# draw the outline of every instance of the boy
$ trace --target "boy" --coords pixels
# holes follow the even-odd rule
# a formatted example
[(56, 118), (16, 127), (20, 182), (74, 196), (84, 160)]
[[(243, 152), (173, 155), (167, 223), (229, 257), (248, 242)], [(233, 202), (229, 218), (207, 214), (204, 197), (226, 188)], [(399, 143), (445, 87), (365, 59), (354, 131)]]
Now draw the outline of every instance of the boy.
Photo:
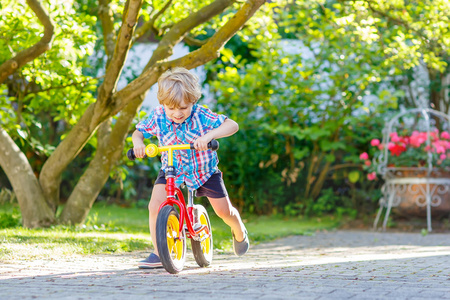
[[(176, 184), (179, 185), (184, 182), (190, 190), (197, 190), (197, 196), (206, 196), (210, 202), (216, 214), (223, 219), (225, 223), (231, 227), (233, 238), (233, 247), (236, 255), (241, 256), (249, 250), (249, 242), (247, 232), (238, 212), (232, 205), (229, 198), (223, 181), (221, 172), (217, 169), (218, 161), (216, 152), (207, 149), (207, 144), (213, 139), (230, 136), (237, 132), (239, 128), (237, 123), (223, 115), (216, 114), (196, 103), (201, 96), (201, 92), (197, 76), (182, 68), (175, 68), (162, 74), (158, 81), (158, 90), (157, 97), (161, 105), (152, 110), (148, 118), (137, 125), (132, 137), (135, 156), (143, 159), (145, 152), (144, 138), (157, 136), (160, 145), (167, 145), (193, 143), (196, 150), (178, 150), (174, 158), (174, 165), (177, 169)], [(154, 185), (149, 206), (149, 224), (151, 237), (155, 250), (149, 257), (138, 263), (138, 268), (156, 268), (162, 266), (157, 252), (156, 235), (156, 222), (159, 206), (166, 198), (165, 186), (166, 182), (164, 171), (167, 166), (167, 152), (163, 152), (161, 157), (162, 167)]]

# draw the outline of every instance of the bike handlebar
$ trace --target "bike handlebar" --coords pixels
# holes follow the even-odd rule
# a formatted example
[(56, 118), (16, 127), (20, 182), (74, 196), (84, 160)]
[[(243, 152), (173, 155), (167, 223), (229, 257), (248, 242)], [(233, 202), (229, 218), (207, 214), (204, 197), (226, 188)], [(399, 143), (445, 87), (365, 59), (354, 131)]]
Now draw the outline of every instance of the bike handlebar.
[[(161, 152), (171, 150), (184, 150), (188, 149), (195, 150), (194, 144), (182, 144), (165, 146), (161, 146), (159, 147), (154, 144), (150, 144), (146, 146), (146, 151), (145, 149), (146, 154), (144, 158), (150, 157), (154, 157)], [(213, 151), (217, 151), (219, 148), (219, 143), (217, 140), (213, 139), (208, 144), (208, 149), (209, 149)], [(127, 155), (128, 159), (133, 161), (137, 158), (136, 157), (134, 153), (134, 149), (130, 149), (127, 151)]]

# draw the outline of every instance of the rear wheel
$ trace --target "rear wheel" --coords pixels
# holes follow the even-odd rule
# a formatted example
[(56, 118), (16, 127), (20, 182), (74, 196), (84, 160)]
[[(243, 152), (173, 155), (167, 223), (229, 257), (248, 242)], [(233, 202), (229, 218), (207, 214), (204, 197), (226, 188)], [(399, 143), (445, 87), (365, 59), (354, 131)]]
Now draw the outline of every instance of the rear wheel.
[(195, 216), (194, 217), (202, 226), (206, 226), (208, 228), (209, 236), (208, 236), (206, 231), (201, 232), (199, 237), (201, 241), (197, 241), (192, 238), (191, 241), (192, 249), (195, 259), (197, 263), (200, 267), (206, 267), (210, 265), (212, 261), (213, 253), (213, 241), (211, 227), (209, 218), (205, 208), (200, 205), (195, 205), (194, 208), (199, 217)]
[(175, 274), (180, 272), (183, 268), (185, 260), (186, 250), (186, 237), (183, 230), (180, 231), (180, 220), (178, 212), (173, 207), (168, 205), (163, 207), (158, 214), (156, 227), (157, 245), (160, 259), (163, 266), (169, 273)]

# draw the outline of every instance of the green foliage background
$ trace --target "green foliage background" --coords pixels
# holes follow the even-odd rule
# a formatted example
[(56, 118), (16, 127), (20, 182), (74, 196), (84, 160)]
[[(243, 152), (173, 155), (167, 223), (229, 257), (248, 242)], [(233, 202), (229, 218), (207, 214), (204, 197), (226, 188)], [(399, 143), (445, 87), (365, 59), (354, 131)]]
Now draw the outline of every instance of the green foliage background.
[[(303, 214), (321, 215), (327, 213), (360, 215), (372, 214), (380, 195), (380, 181), (368, 182), (358, 159), (360, 153), (367, 151), (371, 139), (380, 138), (384, 122), (400, 108), (414, 105), (405, 89), (413, 80), (418, 65), (423, 65), (430, 79), (427, 91), (432, 107), (448, 113), (449, 104), (442, 100), (449, 88), (441, 84), (449, 72), (450, 35), (448, 30), (450, 5), (447, 0), (396, 1), (269, 1), (221, 51), (221, 57), (207, 66), (207, 79), (205, 83), (210, 89), (212, 97), (201, 102), (237, 121), (241, 130), (234, 136), (221, 140), (220, 163), (232, 201), (243, 211), (256, 214), (282, 214), (292, 216)], [(44, 2), (58, 25), (53, 48), (15, 74), (12, 81), (0, 87), (0, 116), (2, 123), (31, 162), (37, 174), (43, 163), (88, 105), (94, 101), (97, 87), (103, 78), (95, 78), (106, 61), (96, 13), (96, 1), (78, 0), (73, 6), (50, 2)], [(145, 207), (159, 166), (156, 160), (129, 162), (123, 159), (112, 173), (98, 200), (129, 206)], [(37, 41), (42, 28), (23, 1), (0, 0), (0, 64)], [(86, 167), (96, 150), (96, 140), (94, 136), (63, 176), (61, 193), (63, 202), (77, 180), (76, 176)], [(176, 21), (185, 16), (195, 1), (178, 5), (165, 16)], [(215, 29), (206, 25), (194, 30), (206, 40)], [(116, 5), (115, 26), (120, 26), (121, 1), (112, 1)], [(144, 3), (141, 21), (149, 20), (149, 3)], [(9, 187), (7, 179), (0, 173), (1, 187)], [(17, 218), (1, 217), (4, 221), (13, 224)], [(164, 5), (164, 1), (154, 1), (155, 8)]]
[[(364, 216), (373, 213), (380, 195), (380, 182), (368, 182), (357, 157), (367, 149), (371, 138), (381, 138), (384, 124), (400, 107), (409, 107), (411, 103), (405, 93), (405, 83), (412, 80), (411, 73), (418, 64), (426, 64), (430, 75), (430, 105), (439, 108), (432, 100), (433, 89), (438, 88), (432, 77), (434, 73), (448, 74), (449, 33), (444, 21), (449, 17), (443, 13), (449, 5), (441, 1), (430, 11), (430, 1), (413, 1), (404, 6), (394, 1), (384, 1), (378, 4), (371, 1), (297, 1), (293, 3), (272, 3), (260, 11), (259, 22), (241, 32), (239, 41), (226, 46), (219, 61), (209, 65), (211, 91), (217, 99), (216, 108), (240, 123), (240, 132), (223, 141), (225, 151), (221, 150), (222, 165), (231, 193), (241, 208), (258, 214), (281, 213), (289, 215), (334, 213)], [(232, 44), (240, 44), (244, 41), (250, 55), (246, 56)], [(289, 51), (285, 51), (291, 41), (295, 42)], [(246, 30), (258, 33), (252, 35), (246, 34)]]

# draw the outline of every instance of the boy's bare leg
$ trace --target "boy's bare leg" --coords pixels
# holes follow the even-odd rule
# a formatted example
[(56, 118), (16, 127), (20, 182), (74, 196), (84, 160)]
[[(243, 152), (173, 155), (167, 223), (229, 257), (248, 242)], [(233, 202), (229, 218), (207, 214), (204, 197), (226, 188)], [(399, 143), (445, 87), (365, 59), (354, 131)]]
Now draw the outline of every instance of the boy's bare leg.
[(233, 207), (228, 196), (223, 198), (208, 198), (215, 212), (231, 229), (234, 234), (236, 241), (240, 241), (244, 240), (244, 236), (245, 226), (242, 221), (239, 213), (236, 208)]
[(158, 184), (153, 187), (151, 198), (148, 206), (149, 212), (149, 226), (151, 238), (154, 248), (154, 254), (159, 256), (157, 247), (156, 230), (156, 224), (159, 206), (166, 200), (165, 184)]

